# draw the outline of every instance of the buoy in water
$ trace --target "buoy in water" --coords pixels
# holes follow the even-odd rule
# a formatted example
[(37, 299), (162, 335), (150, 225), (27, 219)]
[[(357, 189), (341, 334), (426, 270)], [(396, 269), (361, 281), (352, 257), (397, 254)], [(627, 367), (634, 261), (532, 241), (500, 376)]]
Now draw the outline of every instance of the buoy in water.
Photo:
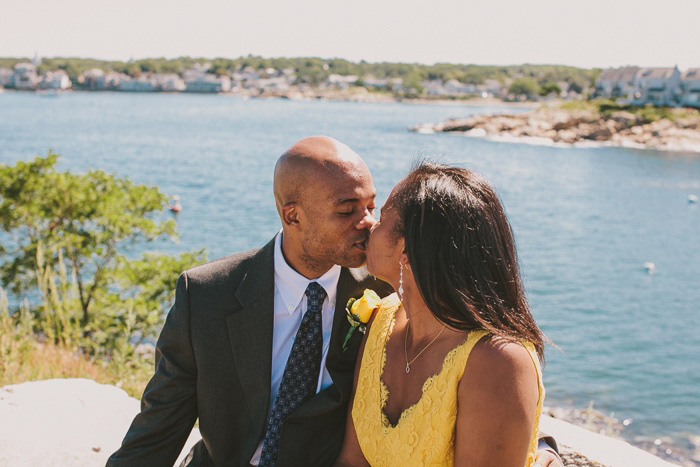
[(180, 203), (180, 199), (179, 195), (175, 195), (172, 197), (173, 203), (169, 205), (169, 207), (170, 211), (174, 213), (178, 213), (182, 210), (182, 206)]
[(688, 196), (688, 202), (692, 204), (698, 202), (698, 196), (692, 194)]
[(656, 267), (654, 263), (650, 262), (645, 262), (643, 265), (649, 275), (653, 275), (656, 271)]

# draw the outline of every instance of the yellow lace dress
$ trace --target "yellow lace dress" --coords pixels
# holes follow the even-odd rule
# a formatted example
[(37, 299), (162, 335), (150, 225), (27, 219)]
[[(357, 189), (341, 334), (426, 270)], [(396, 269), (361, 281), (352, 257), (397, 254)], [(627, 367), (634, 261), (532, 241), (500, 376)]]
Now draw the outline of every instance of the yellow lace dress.
[[(445, 358), (441, 371), (424, 382), (421, 399), (401, 414), (396, 426), (391, 425), (384, 411), (388, 395), (388, 390), (381, 379), (386, 361), (385, 344), (393, 328), (395, 312), (401, 304), (395, 294), (384, 300), (370, 329), (362, 361), (352, 412), (352, 416), (360, 446), (368, 462), (373, 466), (454, 466), (454, 441), (457, 410), (457, 390), (472, 348), (487, 333), (483, 331), (470, 332), (465, 342), (450, 351)], [(530, 467), (534, 462), (539, 434), (539, 421), (545, 394), (538, 357), (532, 344), (525, 343), (538, 373), (539, 398), (526, 466)]]

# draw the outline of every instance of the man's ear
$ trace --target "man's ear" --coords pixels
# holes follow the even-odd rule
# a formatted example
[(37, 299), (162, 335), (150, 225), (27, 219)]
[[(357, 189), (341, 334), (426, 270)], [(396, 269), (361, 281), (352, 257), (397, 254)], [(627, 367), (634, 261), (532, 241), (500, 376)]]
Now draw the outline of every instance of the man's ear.
[(293, 228), (298, 227), (299, 222), (298, 217), (299, 216), (298, 207), (294, 202), (283, 205), (281, 210), (282, 214), (281, 217), (283, 224)]

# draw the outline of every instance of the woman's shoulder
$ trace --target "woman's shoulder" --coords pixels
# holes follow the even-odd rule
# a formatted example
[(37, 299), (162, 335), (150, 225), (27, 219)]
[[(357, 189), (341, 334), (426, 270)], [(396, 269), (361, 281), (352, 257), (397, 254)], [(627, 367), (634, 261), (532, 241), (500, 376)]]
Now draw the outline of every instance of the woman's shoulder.
[(482, 337), (474, 346), (470, 353), (465, 372), (479, 375), (483, 383), (488, 384), (489, 380), (496, 384), (500, 384), (504, 381), (515, 382), (521, 380), (531, 381), (537, 377), (537, 371), (538, 360), (533, 346), (527, 342), (522, 342), (497, 336), (483, 332)]
[(484, 331), (478, 331), (483, 337), (474, 346), (470, 358), (493, 369), (502, 368), (505, 370), (509, 370), (516, 366), (523, 365), (532, 366), (531, 352), (529, 348), (533, 346), (527, 342), (523, 342), (489, 334)]

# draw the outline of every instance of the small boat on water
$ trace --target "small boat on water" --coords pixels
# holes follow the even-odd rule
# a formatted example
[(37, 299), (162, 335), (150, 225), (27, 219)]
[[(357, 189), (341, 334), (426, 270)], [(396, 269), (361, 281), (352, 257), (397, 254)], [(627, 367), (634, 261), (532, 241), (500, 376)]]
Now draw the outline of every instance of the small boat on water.
[(643, 265), (643, 266), (649, 275), (651, 275), (655, 274), (656, 270), (656, 267), (654, 263), (650, 262), (645, 262)]
[(175, 194), (172, 198), (172, 202), (169, 206), (169, 210), (174, 213), (178, 213), (182, 210), (182, 206), (180, 203), (180, 196)]

